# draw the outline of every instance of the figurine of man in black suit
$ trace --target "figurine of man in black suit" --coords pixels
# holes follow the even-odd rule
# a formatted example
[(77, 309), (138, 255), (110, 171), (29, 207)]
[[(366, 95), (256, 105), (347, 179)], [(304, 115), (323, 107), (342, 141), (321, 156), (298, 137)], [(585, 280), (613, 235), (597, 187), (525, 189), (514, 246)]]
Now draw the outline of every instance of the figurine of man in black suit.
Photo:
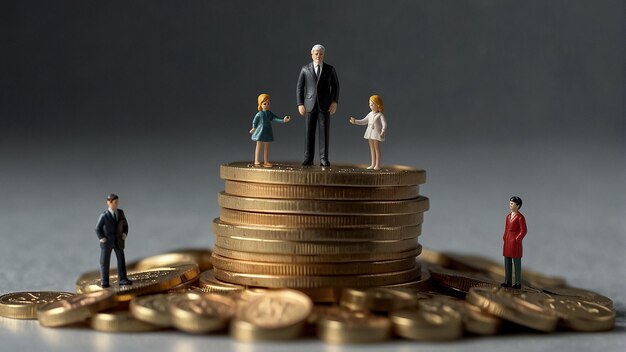
[(99, 239), (101, 251), (100, 261), (101, 285), (104, 288), (109, 287), (109, 271), (111, 255), (111, 251), (114, 250), (117, 258), (118, 282), (119, 285), (132, 285), (132, 281), (128, 280), (127, 275), (125, 262), (124, 249), (125, 240), (128, 233), (128, 224), (124, 212), (118, 208), (119, 197), (114, 194), (110, 194), (107, 198), (108, 209), (100, 215), (95, 231)]
[(329, 137), (330, 115), (335, 113), (337, 107), (339, 91), (339, 83), (334, 67), (324, 62), (325, 48), (317, 43), (311, 50), (312, 62), (302, 67), (297, 84), (297, 104), (300, 115), (304, 116), (306, 121), (305, 149), (303, 165), (313, 165), (316, 129), (319, 128), (319, 142), (320, 164), (324, 166), (330, 166), (328, 155), (329, 149)]

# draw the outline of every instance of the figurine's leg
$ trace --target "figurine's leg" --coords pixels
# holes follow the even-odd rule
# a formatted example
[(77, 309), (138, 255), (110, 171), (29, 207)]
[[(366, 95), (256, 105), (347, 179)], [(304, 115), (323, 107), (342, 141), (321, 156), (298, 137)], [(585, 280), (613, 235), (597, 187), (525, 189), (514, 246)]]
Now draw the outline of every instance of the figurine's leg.
[(522, 278), (521, 265), (521, 258), (513, 258), (513, 262), (515, 270), (515, 285), (521, 287)]
[(376, 140), (373, 140), (373, 142), (375, 153), (375, 157), (374, 170), (379, 170), (380, 168), (380, 158), (381, 154), (380, 149), (380, 141)]
[(108, 285), (109, 283), (109, 273), (110, 259), (112, 248), (108, 246), (104, 246), (106, 247), (101, 247), (100, 265), (101, 279), (101, 285)]
[(318, 119), (319, 135), (320, 157), (320, 162), (322, 166), (330, 166), (329, 157), (329, 138), (330, 130), (329, 132), (330, 124), (330, 112), (321, 112), (320, 110)]
[(314, 111), (305, 113), (305, 139), (304, 158), (303, 165), (312, 165), (314, 152), (315, 142), (315, 136), (317, 125), (318, 111)]
[(503, 285), (507, 285), (510, 287), (512, 280), (512, 258), (508, 257), (504, 257), (505, 267), (505, 281)]
[(366, 168), (368, 169), (373, 169), (375, 164), (375, 151), (372, 139), (368, 139), (368, 144), (370, 149), (371, 159), (371, 163), (369, 167)]
[(126, 280), (127, 278), (127, 274), (125, 262), (125, 258), (124, 251), (120, 249), (116, 248), (114, 248), (117, 260), (118, 281)]
[(264, 151), (264, 161), (263, 166), (266, 167), (270, 167), (274, 166), (268, 161), (268, 156), (269, 142), (265, 142), (263, 143)]
[(259, 159), (261, 147), (262, 142), (261, 141), (257, 141), (256, 143), (255, 152), (255, 159), (254, 164), (256, 165), (260, 165), (260, 161)]

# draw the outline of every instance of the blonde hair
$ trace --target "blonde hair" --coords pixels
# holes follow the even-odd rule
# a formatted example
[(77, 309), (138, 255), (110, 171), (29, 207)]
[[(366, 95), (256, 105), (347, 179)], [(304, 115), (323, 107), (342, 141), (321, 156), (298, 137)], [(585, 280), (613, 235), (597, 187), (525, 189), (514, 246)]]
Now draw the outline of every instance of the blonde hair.
[(373, 95), (368, 99), (371, 101), (376, 105), (377, 105), (381, 113), (382, 111), (383, 113), (384, 107), (383, 102), (381, 97), (378, 95)]
[(258, 103), (258, 111), (260, 111), (262, 110), (262, 106), (261, 105), (264, 101), (269, 100), (271, 99), (269, 94), (268, 94), (262, 93), (264, 94), (260, 94), (257, 99)]

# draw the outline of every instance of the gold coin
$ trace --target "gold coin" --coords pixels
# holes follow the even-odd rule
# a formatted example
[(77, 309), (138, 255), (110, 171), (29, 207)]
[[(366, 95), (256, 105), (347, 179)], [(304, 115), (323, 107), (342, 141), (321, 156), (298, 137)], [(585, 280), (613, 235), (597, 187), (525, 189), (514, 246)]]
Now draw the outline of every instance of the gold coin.
[(432, 288), (430, 272), (428, 270), (425, 266), (421, 266), (421, 262), (417, 261), (416, 265), (419, 265), (421, 268), (421, 273), (420, 277), (413, 280), (397, 284), (381, 286), (382, 287), (394, 289), (401, 289), (410, 290), (414, 292), (424, 292), (428, 291)]
[(359, 201), (329, 200), (267, 199), (235, 196), (220, 192), (218, 195), (218, 203), (221, 207), (235, 210), (266, 213), (295, 214), (334, 215), (374, 215), (405, 214), (422, 213), (428, 210), (429, 204), (428, 198), (424, 197), (418, 197), (413, 199), (394, 201)]
[(323, 276), (289, 276), (267, 275), (251, 274), (231, 272), (214, 268), (215, 277), (223, 281), (250, 286), (278, 288), (284, 287), (295, 288), (312, 288), (335, 287), (370, 287), (394, 284), (412, 280), (420, 276), (420, 268), (416, 267), (411, 269), (402, 271), (378, 274)]
[(407, 239), (399, 240), (352, 242), (300, 242), (273, 240), (265, 240), (246, 238), (215, 236), (215, 246), (227, 249), (246, 252), (277, 254), (304, 255), (343, 255), (355, 253), (368, 253), (377, 252), (379, 253), (408, 251), (417, 247), (417, 237)]
[(356, 311), (369, 311), (386, 313), (397, 310), (404, 309), (413, 308), (417, 306), (418, 297), (410, 291), (401, 289), (393, 289), (378, 287), (373, 288), (359, 289), (351, 288), (343, 290), (340, 303), (343, 307)]
[(424, 309), (422, 303), (429, 300), (420, 300), (420, 309), (402, 310), (391, 313), (390, 316), (394, 331), (397, 335), (407, 339), (426, 341), (432, 341), (453, 340), (461, 337), (463, 333), (463, 329), (462, 320), (460, 314), (450, 307), (446, 305), (434, 305), (427, 309)]
[(169, 304), (173, 324), (177, 329), (192, 333), (205, 333), (224, 330), (235, 313), (236, 307), (235, 301), (229, 297), (214, 293), (187, 293), (174, 296)]
[(359, 216), (349, 215), (319, 215), (279, 214), (248, 212), (222, 208), (220, 210), (220, 219), (224, 222), (235, 225), (258, 226), (296, 227), (323, 228), (351, 228), (380, 226), (393, 227), (415, 226), (423, 223), (423, 213), (406, 214), (396, 215), (363, 215)]
[(245, 286), (228, 283), (220, 281), (215, 278), (213, 270), (207, 270), (200, 274), (200, 282), (199, 280), (200, 287), (204, 292), (211, 293), (216, 293), (229, 296), (233, 296), (238, 297), (246, 288)]
[(502, 324), (502, 320), (496, 316), (483, 312), (480, 308), (461, 300), (452, 299), (447, 301), (447, 304), (460, 313), (462, 318), (464, 329), (473, 334), (486, 336), (487, 335), (495, 335), (500, 331)]
[(16, 319), (37, 319), (37, 309), (42, 305), (68, 298), (74, 295), (73, 293), (50, 291), (30, 291), (28, 292), (16, 292), (10, 293), (0, 296), (0, 316)]
[(133, 298), (130, 303), (130, 313), (138, 320), (158, 326), (163, 327), (168, 327), (172, 326), (172, 320), (169, 308), (169, 302), (174, 295), (170, 294), (157, 294), (155, 295), (149, 295)]
[(228, 237), (251, 238), (267, 240), (285, 240), (298, 242), (301, 241), (305, 242), (322, 241), (329, 242), (333, 241), (342, 242), (350, 242), (380, 240), (398, 240), (417, 237), (421, 234), (421, 225), (398, 227), (345, 228), (291, 228), (269, 227), (259, 227), (239, 225), (234, 225), (223, 222), (218, 218), (213, 220), (212, 227), (214, 233), (218, 236)]
[(90, 326), (95, 330), (105, 332), (141, 332), (158, 330), (161, 327), (139, 320), (135, 319), (131, 313), (127, 311), (116, 311), (112, 312), (104, 312), (95, 314), (90, 321)]
[(168, 295), (169, 294), (181, 293), (192, 292), (198, 290), (200, 290), (199, 283), (199, 276), (195, 279), (182, 283), (167, 290)]
[(417, 249), (412, 249), (407, 251), (401, 252), (375, 253), (377, 252), (367, 253), (345, 254), (313, 255), (294, 255), (278, 254), (256, 253), (232, 250), (215, 246), (213, 250), (215, 254), (225, 257), (239, 260), (264, 262), (283, 263), (336, 263), (357, 262), (380, 261), (401, 259), (418, 256), (421, 250), (421, 245), (417, 244)]
[(258, 183), (327, 186), (374, 186), (378, 187), (391, 186), (409, 186), (423, 184), (426, 180), (426, 171), (404, 166), (397, 165), (391, 166), (384, 166), (379, 170), (367, 170), (365, 165), (341, 164), (334, 164), (330, 167), (313, 167), (303, 166), (298, 163), (290, 162), (284, 162), (274, 163), (273, 168), (259, 168), (247, 162), (235, 162), (220, 165), (220, 175), (221, 179)]
[(309, 297), (302, 293), (294, 290), (271, 290), (260, 295), (254, 299), (245, 303), (237, 312), (236, 318), (232, 321), (230, 330), (231, 334), (235, 339), (243, 341), (280, 340), (296, 338), (301, 335), (306, 319), (311, 313), (313, 304)]
[(37, 318), (41, 326), (54, 327), (68, 325), (80, 322), (87, 319), (97, 312), (114, 307), (117, 303), (115, 295), (109, 290), (93, 292), (73, 296), (60, 300), (46, 304), (38, 308), (37, 314)]
[(355, 312), (339, 307), (316, 307), (316, 314), (317, 334), (324, 342), (335, 344), (358, 343), (372, 343), (384, 341), (389, 339), (391, 332), (391, 323), (388, 318), (363, 312)]
[(287, 199), (306, 199), (329, 200), (401, 200), (415, 198), (419, 195), (419, 186), (361, 187), (337, 186), (324, 186), (286, 185), (255, 183), (225, 180), (225, 193), (242, 197)]
[(364, 262), (342, 263), (319, 263), (296, 265), (287, 265), (283, 263), (275, 263), (244, 261), (223, 257), (218, 255), (213, 255), (213, 261), (215, 268), (228, 271), (241, 272), (252, 274), (309, 276), (314, 275), (340, 275), (363, 274), (371, 274), (406, 270), (415, 266), (415, 260), (411, 257), (403, 259), (384, 261)]
[[(146, 294), (165, 291), (185, 282), (193, 280), (199, 275), (199, 270), (197, 264), (184, 264), (128, 273), (128, 279), (132, 281), (132, 285), (118, 285), (117, 276), (110, 276), (111, 284), (109, 289), (116, 294), (118, 301), (129, 301), (134, 297)], [(82, 293), (98, 291), (102, 290), (100, 284), (100, 280), (93, 280), (77, 288), (77, 292)]]
[(471, 273), (446, 269), (433, 265), (429, 265), (428, 269), (431, 275), (431, 280), (437, 285), (466, 293), (473, 287), (481, 287), (496, 288), (500, 286), (500, 283), (493, 280), (487, 276), (477, 273)]
[(318, 303), (334, 303), (339, 302), (340, 297), (341, 293), (341, 288), (313, 288), (309, 289), (295, 289), (307, 295), (313, 302)]
[(199, 270), (204, 271), (212, 268), (210, 260), (212, 252), (208, 249), (180, 249), (177, 250), (141, 259), (137, 261), (134, 267), (135, 271), (139, 271), (184, 264), (196, 264), (199, 266)]
[(544, 289), (544, 293), (545, 292), (551, 295), (556, 299), (561, 298), (558, 296), (567, 296), (567, 298), (577, 298), (581, 300), (587, 301), (599, 304), (613, 310), (613, 301), (609, 298), (596, 292), (588, 290), (572, 287), (562, 287), (558, 288), (554, 287)]
[(470, 289), (466, 297), (467, 302), (472, 304), (489, 313), (505, 320), (540, 331), (549, 332), (554, 331), (556, 327), (558, 319), (555, 313), (551, 310), (543, 306), (531, 301), (524, 301), (516, 300), (514, 295), (507, 290), (492, 288), (487, 288), (475, 287)]
[(616, 315), (615, 311), (599, 304), (578, 299), (559, 298), (557, 299), (551, 299), (544, 301), (544, 304), (555, 312), (558, 316), (562, 318), (563, 326), (576, 331), (589, 331), (587, 332), (612, 330), (614, 328)]

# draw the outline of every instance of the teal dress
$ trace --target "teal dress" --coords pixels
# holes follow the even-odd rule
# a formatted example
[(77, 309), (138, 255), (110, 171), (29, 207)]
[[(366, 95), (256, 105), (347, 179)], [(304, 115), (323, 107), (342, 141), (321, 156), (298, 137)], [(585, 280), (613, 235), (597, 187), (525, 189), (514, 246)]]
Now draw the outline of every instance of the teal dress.
[(254, 141), (269, 142), (273, 142), (273, 133), (271, 123), (273, 121), (277, 122), (284, 123), (283, 118), (277, 116), (270, 111), (269, 110), (265, 111), (259, 111), (255, 116), (253, 120), (252, 127), (256, 129), (250, 138)]

